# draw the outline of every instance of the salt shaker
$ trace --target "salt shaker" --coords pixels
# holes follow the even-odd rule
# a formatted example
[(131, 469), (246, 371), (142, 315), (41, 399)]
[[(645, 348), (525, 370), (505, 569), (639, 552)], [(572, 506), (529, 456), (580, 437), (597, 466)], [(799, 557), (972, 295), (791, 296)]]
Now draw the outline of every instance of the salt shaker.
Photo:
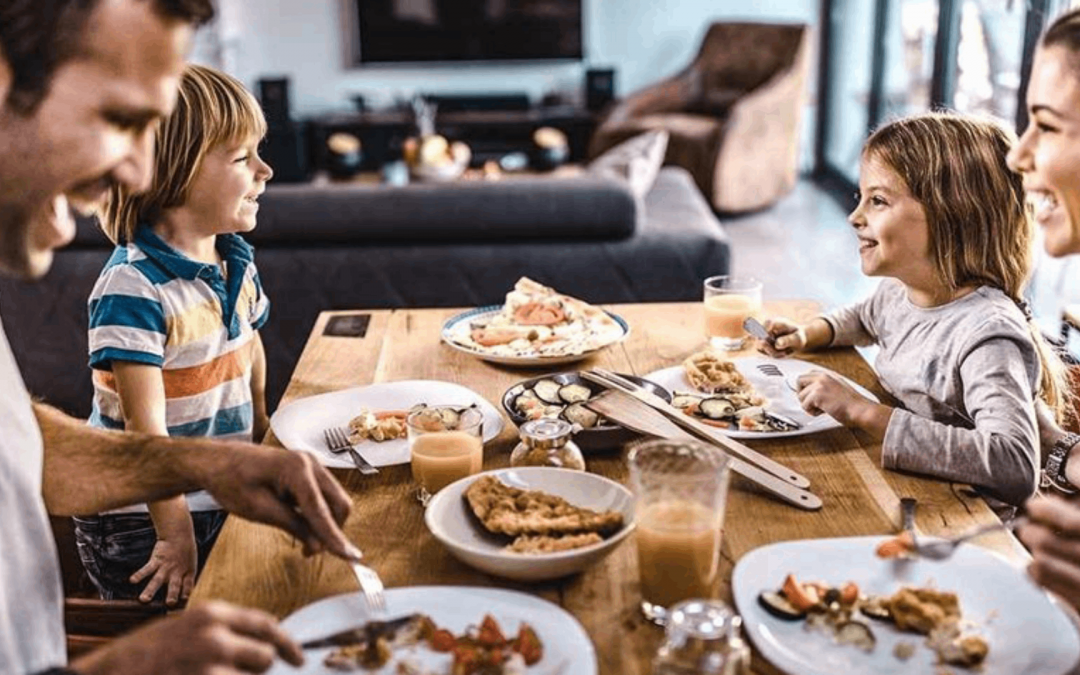
[(564, 420), (553, 418), (542, 418), (525, 422), (519, 429), (521, 441), (513, 450), (510, 459), (511, 466), (543, 466), (579, 470), (585, 470), (585, 462), (581, 450), (571, 439), (575, 426)]
[(667, 621), (665, 642), (659, 649), (653, 663), (653, 675), (745, 675), (749, 673), (750, 651), (741, 634), (742, 619), (725, 603), (717, 600), (691, 599), (679, 603), (670, 608)]

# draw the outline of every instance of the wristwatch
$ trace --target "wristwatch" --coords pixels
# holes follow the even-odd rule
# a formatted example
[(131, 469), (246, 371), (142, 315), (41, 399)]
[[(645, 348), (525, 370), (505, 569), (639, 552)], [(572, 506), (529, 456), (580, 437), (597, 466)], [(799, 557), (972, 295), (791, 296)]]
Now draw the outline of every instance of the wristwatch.
[(1080, 490), (1067, 479), (1065, 473), (1066, 467), (1069, 457), (1069, 452), (1080, 440), (1080, 434), (1069, 433), (1057, 440), (1050, 449), (1042, 476), (1041, 484), (1043, 488), (1052, 487), (1062, 492), (1070, 494), (1076, 493)]

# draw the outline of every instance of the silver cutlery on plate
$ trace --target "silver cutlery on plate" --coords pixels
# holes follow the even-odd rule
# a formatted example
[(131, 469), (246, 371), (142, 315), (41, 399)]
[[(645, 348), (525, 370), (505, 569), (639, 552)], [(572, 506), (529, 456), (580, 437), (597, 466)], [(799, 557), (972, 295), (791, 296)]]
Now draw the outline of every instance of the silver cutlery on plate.
[(347, 451), (357, 469), (363, 474), (368, 475), (377, 474), (378, 470), (365, 459), (358, 452), (350, 441), (346, 429), (339, 427), (331, 427), (324, 430), (324, 438), (329, 450), (335, 454), (339, 454)]

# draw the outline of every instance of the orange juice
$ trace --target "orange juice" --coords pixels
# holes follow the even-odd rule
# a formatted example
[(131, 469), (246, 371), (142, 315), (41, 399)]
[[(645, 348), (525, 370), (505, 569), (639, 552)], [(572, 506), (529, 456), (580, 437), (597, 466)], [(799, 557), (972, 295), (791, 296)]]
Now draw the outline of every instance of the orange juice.
[(704, 301), (705, 311), (706, 332), (707, 336), (735, 339), (743, 338), (745, 334), (743, 323), (746, 318), (760, 311), (760, 301), (751, 296), (736, 294), (721, 294), (707, 297)]
[(411, 439), (411, 466), (414, 479), (430, 493), (433, 494), (447, 485), (459, 479), (479, 472), (482, 468), (483, 454), (483, 445), (481, 437), (462, 431), (427, 432)]
[(645, 601), (663, 607), (670, 607), (680, 601), (690, 598), (713, 598), (718, 572), (721, 539), (720, 514), (699, 503), (681, 500), (667, 500), (648, 505), (641, 514), (636, 531), (642, 596)]

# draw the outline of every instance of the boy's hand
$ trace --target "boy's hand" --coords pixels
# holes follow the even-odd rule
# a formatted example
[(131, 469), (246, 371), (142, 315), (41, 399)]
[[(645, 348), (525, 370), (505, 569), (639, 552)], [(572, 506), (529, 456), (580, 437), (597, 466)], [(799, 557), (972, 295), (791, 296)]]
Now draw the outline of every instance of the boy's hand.
[(145, 578), (150, 578), (139, 597), (140, 602), (149, 603), (162, 586), (167, 584), (165, 603), (172, 607), (180, 600), (185, 600), (189, 597), (194, 583), (197, 566), (197, 549), (193, 535), (172, 540), (159, 538), (147, 563), (130, 577), (131, 583), (141, 583)]
[(771, 337), (772, 341), (756, 340), (758, 351), (774, 358), (781, 358), (789, 356), (804, 349), (807, 343), (807, 336), (803, 327), (785, 318), (777, 317), (765, 321), (764, 326)]

